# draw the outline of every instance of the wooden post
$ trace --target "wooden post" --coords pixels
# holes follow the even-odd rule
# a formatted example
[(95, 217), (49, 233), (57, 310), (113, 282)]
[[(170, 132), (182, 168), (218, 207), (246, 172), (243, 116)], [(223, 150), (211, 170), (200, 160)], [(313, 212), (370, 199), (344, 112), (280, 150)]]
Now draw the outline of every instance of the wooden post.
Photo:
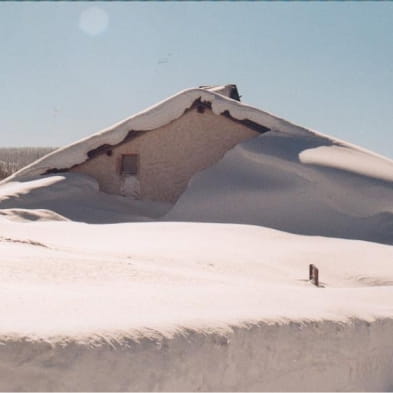
[(319, 285), (319, 270), (314, 266), (313, 280), (313, 284), (318, 287)]
[(309, 266), (309, 280), (311, 281), (313, 278), (313, 270), (314, 266), (315, 265), (311, 264)]
[(309, 267), (309, 279), (315, 286), (319, 286), (319, 271), (317, 267), (312, 264), (310, 264)]

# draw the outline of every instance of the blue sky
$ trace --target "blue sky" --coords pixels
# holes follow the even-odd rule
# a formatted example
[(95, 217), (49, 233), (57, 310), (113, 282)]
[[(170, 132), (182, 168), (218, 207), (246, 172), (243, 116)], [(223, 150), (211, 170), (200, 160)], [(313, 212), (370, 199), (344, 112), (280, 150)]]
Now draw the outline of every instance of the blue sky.
[(393, 158), (393, 2), (215, 2), (118, 2), (38, 2), (0, 3), (0, 128), (1, 146), (61, 146), (98, 131), (183, 89), (206, 84), (237, 83), (244, 102), (268, 111), (294, 122), (360, 145)]

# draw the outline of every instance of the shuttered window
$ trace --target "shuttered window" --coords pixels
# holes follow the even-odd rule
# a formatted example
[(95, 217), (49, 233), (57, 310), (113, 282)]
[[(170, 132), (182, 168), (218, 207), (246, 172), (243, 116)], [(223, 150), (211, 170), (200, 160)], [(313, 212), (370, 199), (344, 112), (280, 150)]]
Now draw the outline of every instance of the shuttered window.
[(138, 164), (139, 158), (138, 154), (126, 154), (121, 156), (121, 166), (120, 168), (121, 174), (136, 175), (138, 171)]

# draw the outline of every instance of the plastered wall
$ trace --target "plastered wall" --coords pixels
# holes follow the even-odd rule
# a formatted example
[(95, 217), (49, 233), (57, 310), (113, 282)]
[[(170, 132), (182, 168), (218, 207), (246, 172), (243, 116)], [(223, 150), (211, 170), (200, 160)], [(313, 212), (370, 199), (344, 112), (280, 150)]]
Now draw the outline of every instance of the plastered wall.
[(259, 135), (257, 132), (222, 116), (216, 115), (207, 108), (202, 114), (193, 109), (185, 114), (180, 118), (165, 126), (142, 134), (136, 138), (113, 148), (111, 157), (104, 153), (91, 159), (71, 169), (71, 171), (88, 174), (96, 178), (102, 191), (113, 194), (120, 194), (121, 186), (121, 177), (119, 169), (119, 164), (122, 154), (139, 154), (139, 160), (138, 179), (140, 183), (140, 198), (145, 199), (172, 202), (176, 201), (187, 186), (189, 179), (197, 172), (210, 166), (220, 159), (227, 151), (243, 140)]

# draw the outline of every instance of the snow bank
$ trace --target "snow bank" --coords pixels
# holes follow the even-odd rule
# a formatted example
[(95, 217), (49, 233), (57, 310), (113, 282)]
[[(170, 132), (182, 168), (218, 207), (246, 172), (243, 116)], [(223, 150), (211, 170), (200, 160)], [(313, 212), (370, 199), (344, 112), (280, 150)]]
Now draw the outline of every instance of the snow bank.
[[(393, 345), (390, 339), (393, 322), (393, 271), (391, 267), (393, 247), (367, 242), (292, 235), (267, 228), (241, 225), (177, 223), (139, 223), (96, 225), (71, 222), (45, 222), (19, 223), (0, 218), (0, 289), (2, 322), (0, 326), (0, 390), (109, 390), (170, 390), (388, 390), (392, 388)], [(315, 288), (307, 280), (309, 262), (319, 266), (323, 288)]]
[(300, 162), (310, 165), (317, 165), (325, 167), (333, 168), (368, 177), (386, 181), (387, 182), (393, 182), (393, 161), (386, 159), (381, 159), (381, 157), (368, 154), (364, 152), (340, 146), (332, 145), (334, 146), (322, 146), (302, 151), (299, 155)]
[(108, 223), (121, 222), (144, 221), (159, 217), (166, 213), (171, 205), (159, 202), (137, 201), (119, 196), (99, 192), (97, 183), (95, 179), (85, 175), (73, 173), (65, 173), (60, 175), (51, 175), (18, 181), (10, 181), (0, 186), (0, 214), (10, 219), (31, 220), (56, 220), (60, 219), (96, 223)]
[(393, 161), (347, 146), (339, 146), (328, 138), (315, 135), (291, 135), (278, 132), (270, 132), (239, 144), (215, 165), (201, 172), (193, 177), (188, 188), (165, 218), (170, 221), (198, 221), (240, 223), (261, 225), (295, 233), (357, 239), (393, 244)]
[(356, 320), (346, 325), (332, 322), (297, 322), (277, 324), (247, 324), (243, 327), (232, 327), (223, 332), (203, 332), (193, 329), (185, 329), (169, 338), (156, 332), (147, 337), (142, 336), (137, 340), (124, 337), (120, 340), (97, 341), (88, 345), (70, 340), (54, 343), (24, 339), (5, 341), (1, 354), (0, 367), (4, 374), (0, 382), (1, 390), (39, 391), (264, 391), (391, 391), (393, 386), (392, 370), (393, 364), (391, 334), (393, 322), (389, 320), (369, 322)]

